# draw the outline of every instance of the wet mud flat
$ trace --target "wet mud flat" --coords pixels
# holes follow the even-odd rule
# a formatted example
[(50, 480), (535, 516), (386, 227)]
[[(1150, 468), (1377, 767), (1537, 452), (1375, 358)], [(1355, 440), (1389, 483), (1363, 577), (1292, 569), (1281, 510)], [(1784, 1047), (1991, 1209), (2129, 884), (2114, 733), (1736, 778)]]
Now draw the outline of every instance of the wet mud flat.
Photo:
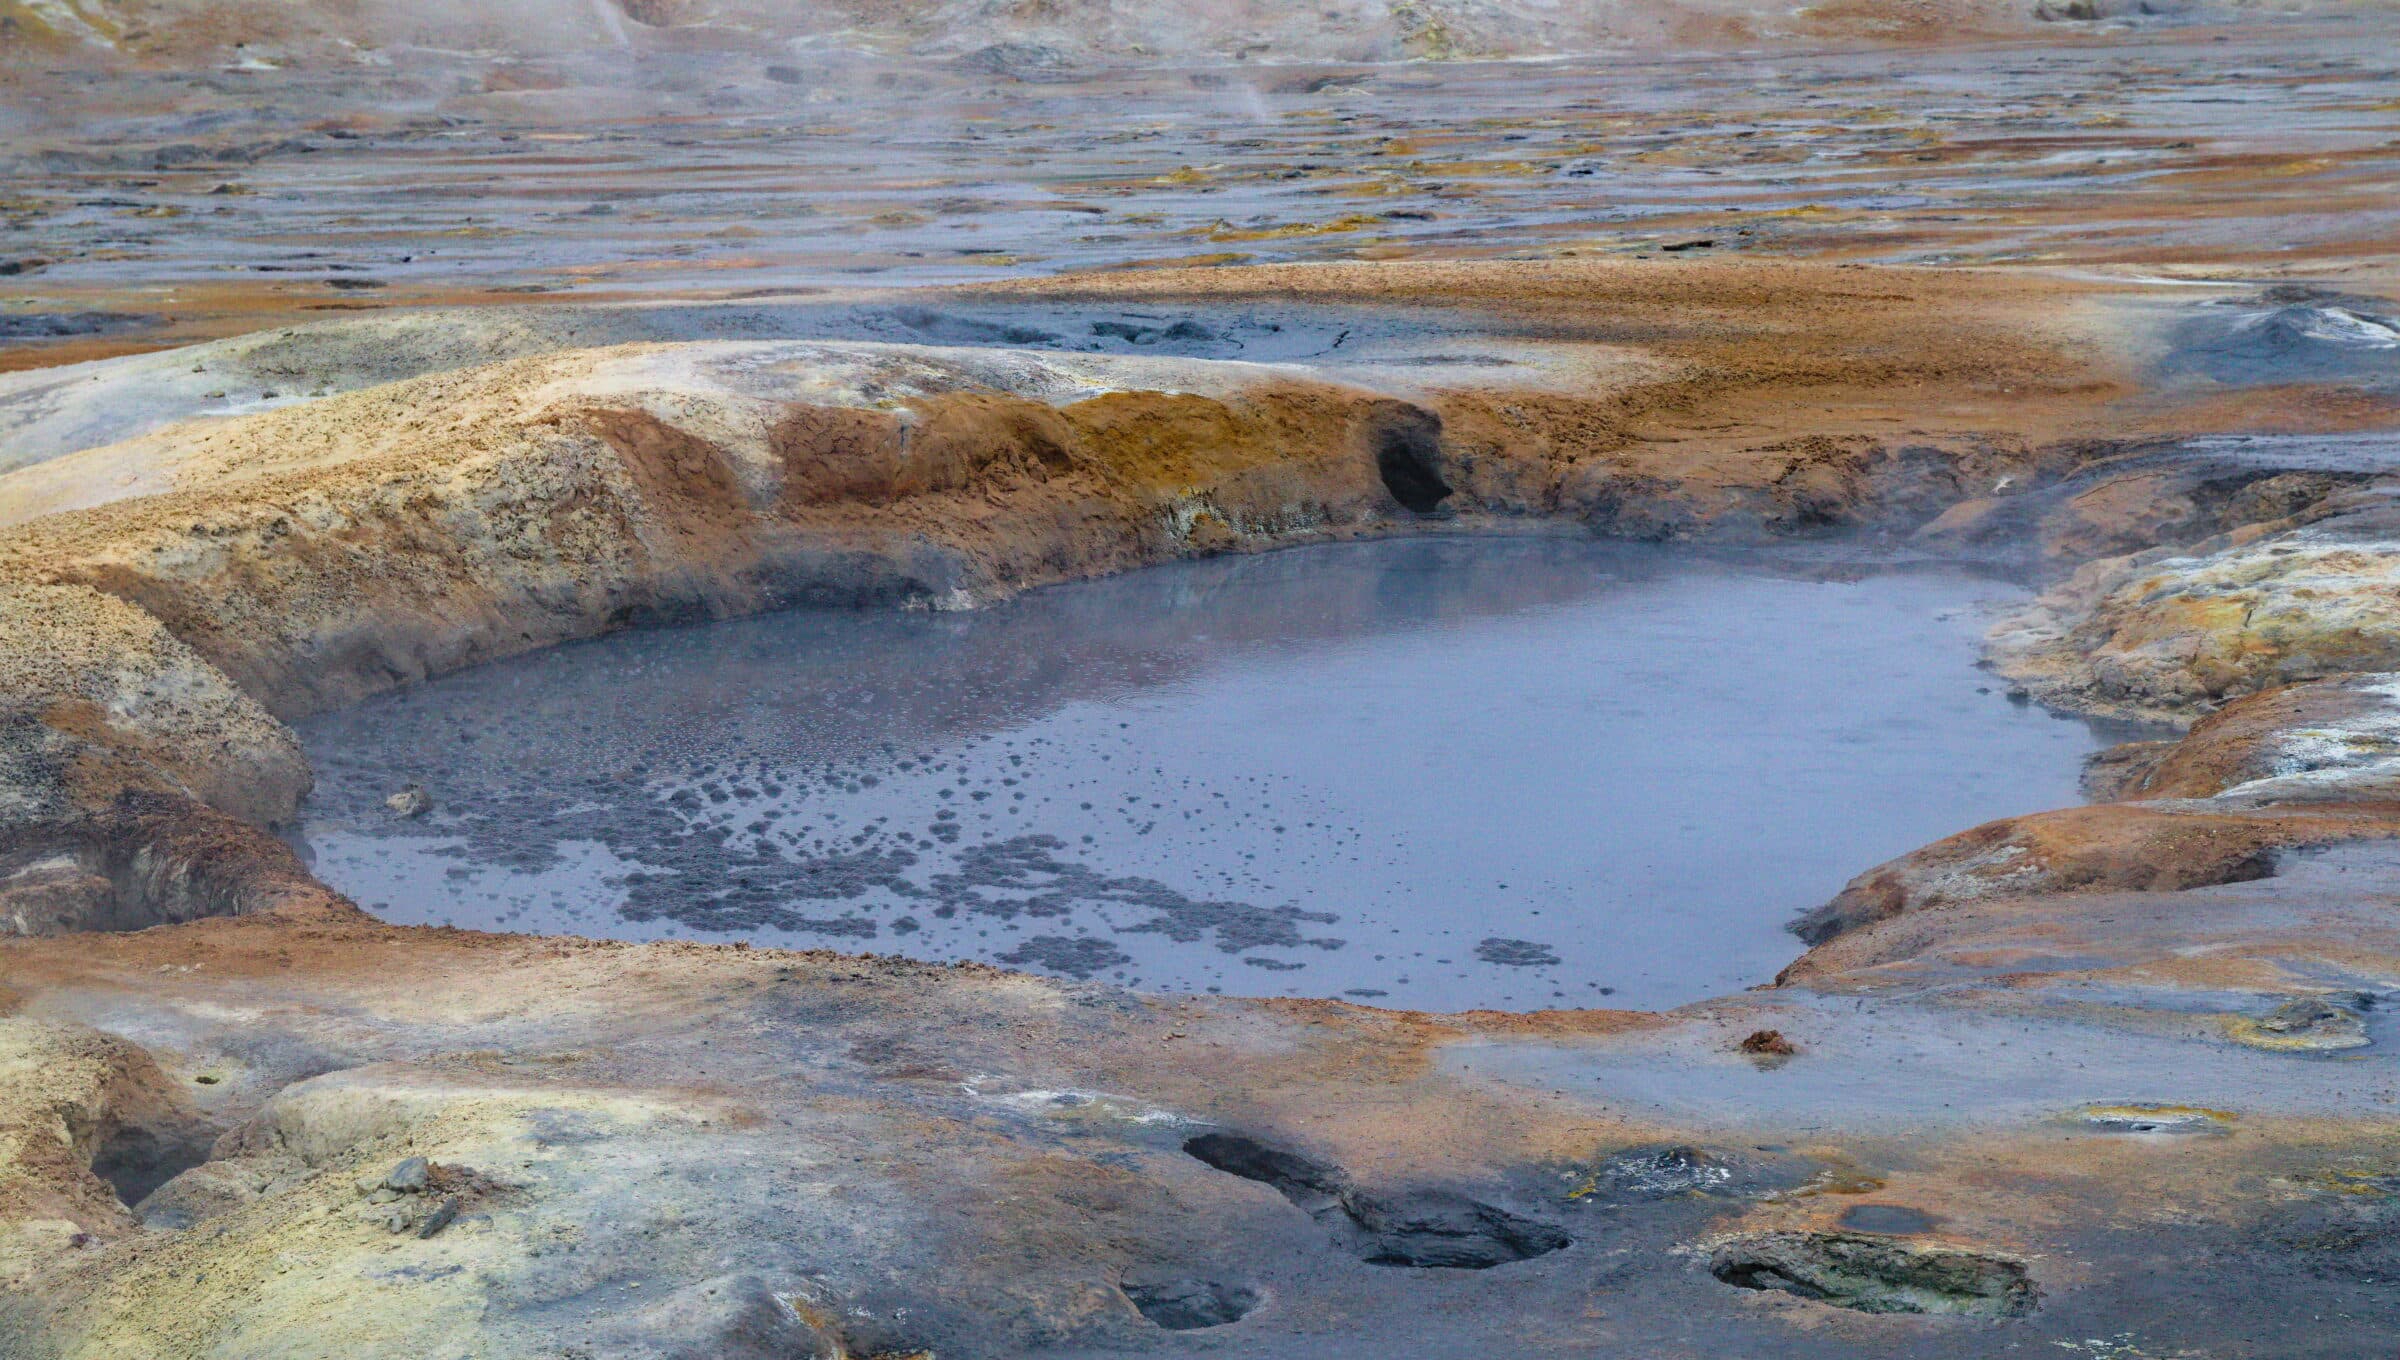
[(1859, 870), (1959, 826), (2074, 801), (2079, 764), (2108, 734), (2009, 700), (1974, 664), (1979, 631), (2014, 588), (1947, 568), (1681, 552), (1568, 538), (1457, 537), (1331, 545), (1163, 566), (962, 613), (812, 612), (605, 639), (447, 677), (303, 725), (317, 780), (300, 833), (319, 876), (390, 920), (496, 929), (862, 948), (930, 959), (962, 958), (1167, 991), (1333, 996), (1426, 1008), (1679, 1004), (1767, 980), (1798, 948), (1782, 927)]
[(1619, 254), (1675, 258), (1753, 252), (1911, 263), (2234, 261), (2271, 236), (2286, 263), (2381, 252), (2394, 227), (2388, 104), (2400, 82), (2360, 19), (2217, 32), (2151, 24), (2134, 33), (2072, 29), (2075, 42), (1948, 51), (1767, 53), (1655, 60), (1616, 54), (1531, 61), (1061, 69), (1034, 80), (969, 67), (809, 57), (801, 66), (713, 53), (562, 57), (512, 65), (514, 88), (483, 90), (488, 64), (431, 51), (390, 67), (122, 75), (52, 88), (12, 145), (0, 258), (30, 315), (114, 307), (194, 319), (246, 289), (239, 311), (307, 316), (449, 297), (950, 282), (1160, 263)]

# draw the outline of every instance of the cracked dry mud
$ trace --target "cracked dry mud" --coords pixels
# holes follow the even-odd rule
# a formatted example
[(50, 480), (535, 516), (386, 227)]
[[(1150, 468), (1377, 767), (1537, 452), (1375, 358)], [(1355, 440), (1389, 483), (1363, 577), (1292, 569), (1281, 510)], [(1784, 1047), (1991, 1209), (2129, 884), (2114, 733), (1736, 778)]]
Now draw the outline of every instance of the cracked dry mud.
[[(1518, 4), (1330, 7), (1323, 26), (1229, 4), (1171, 23), (1151, 7), (848, 5), (845, 58), (776, 7), (690, 2), (531, 11), (513, 36), (431, 7), (277, 19), (233, 5), (196, 27), (178, 5), (0, 5), (10, 131), (0, 460), (0, 1355), (25, 1358), (1274, 1355), (2372, 1357), (2400, 1349), (2399, 619), (2400, 282), (2390, 252), (2393, 73), (2373, 53), (2386, 9), (2264, 16), (2195, 6), (1592, 10), (1589, 33)], [(1174, 560), (1356, 539), (1536, 533), (1972, 566), (2028, 588), (1984, 641), (1993, 686), (2062, 712), (2162, 725), (2092, 761), (2083, 802), (1966, 828), (1859, 874), (1807, 915), (1774, 983), (1669, 1010), (1407, 1011), (1312, 999), (1170, 995), (965, 963), (674, 939), (647, 943), (386, 924), (320, 883), (286, 840), (313, 778), (292, 723), (462, 669), (616, 631), (805, 607), (954, 610)], [(762, 243), (759, 165), (863, 154), (883, 137), (887, 169), (792, 227)], [(1469, 899), (1454, 907), (1485, 968), (1552, 968), (1574, 951), (1500, 929)], [(1636, 32), (1735, 61), (1518, 62)], [(1071, 188), (1118, 218), (1074, 243), (1024, 223)], [(665, 179), (672, 152), (692, 162), (684, 206), (590, 203)], [(416, 113), (344, 111), (350, 80), (411, 87)], [(956, 142), (896, 119), (931, 90), (961, 105)], [(422, 194), (387, 219), (347, 199), (413, 173)], [(440, 789), (409, 786), (377, 816), (439, 824)], [(1076, 972), (1065, 935), (1009, 962)], [(524, 165), (472, 223), (475, 175)], [(1049, 883), (1030, 840), (992, 852)]]

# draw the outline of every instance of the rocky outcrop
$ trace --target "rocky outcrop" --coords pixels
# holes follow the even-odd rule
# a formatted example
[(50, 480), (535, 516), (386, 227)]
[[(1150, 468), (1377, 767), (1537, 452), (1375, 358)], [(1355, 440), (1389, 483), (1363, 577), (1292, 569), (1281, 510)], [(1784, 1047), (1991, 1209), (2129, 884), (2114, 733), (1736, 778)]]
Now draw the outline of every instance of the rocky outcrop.
[[(152, 616), (124, 600), (80, 584), (26, 585), (0, 585), (0, 652), (10, 679), (0, 694), (0, 728), (18, 732), (33, 722), (140, 765), (145, 782), (185, 794), (237, 817), (269, 825), (289, 822), (310, 781), (305, 761), (292, 732)], [(39, 809), (20, 800), (12, 807), (0, 802), (0, 826), (38, 814)], [(15, 782), (12, 792), (23, 801), (30, 786)]]
[(1237, 365), (1214, 373), (1216, 394), (1112, 387), (1105, 370), (1014, 354), (917, 352), (880, 347), (707, 345), (581, 353), (400, 384), (192, 437), (173, 432), (31, 468), (43, 486), (167, 463), (177, 490), (37, 519), (16, 531), (0, 572), (132, 601), (277, 713), (303, 713), (482, 660), (646, 620), (722, 616), (805, 603), (949, 604), (1186, 553), (1203, 527), (1231, 547), (1371, 528), (1409, 515), (1382, 478), (1399, 402)]
[(1857, 876), (1837, 896), (1793, 922), (1793, 932), (1814, 945), (1853, 929), (1907, 913), (1990, 899), (2108, 891), (2165, 892), (2265, 878), (2274, 872), (2277, 853), (2294, 848), (2400, 835), (2400, 806), (2326, 808), (2311, 815), (2252, 812), (2203, 804), (2106, 804), (2047, 812), (1998, 821), (1949, 837)]
[(1720, 1279), (1743, 1288), (1782, 1291), (1868, 1313), (1941, 1313), (1993, 1318), (2021, 1316), (2034, 1310), (2040, 1295), (2023, 1263), (2004, 1256), (1902, 1243), (1857, 1233), (1767, 1233), (1720, 1242), (1710, 1253), (1710, 1270)]
[(2311, 803), (2382, 802), (2400, 798), (2400, 675), (2368, 673), (2274, 689), (2234, 701), (2199, 720), (2183, 739), (2168, 746), (2121, 794), (2134, 799), (2210, 798), (2259, 806)]
[(2235, 700), (2198, 721), (2180, 740), (2133, 743), (2099, 758), (2101, 803), (1996, 821), (1945, 839), (1857, 876), (1838, 896), (1794, 922), (1793, 931), (1813, 945), (1902, 914), (1990, 900), (2108, 892), (2173, 892), (2269, 877), (2282, 856), (2295, 850), (2400, 836), (2400, 686), (2390, 674), (2371, 673), (2284, 687)]
[(2393, 590), (2400, 512), (2390, 508), (2387, 487), (2350, 492), (2345, 509), (2303, 526), (2279, 529), (2268, 524), (2182, 549), (2157, 549), (2091, 563), (1994, 632), (1992, 650), (1997, 668), (2044, 703), (2090, 712), (2179, 722), (2243, 695), (2294, 682), (2400, 666), (2400, 593)]

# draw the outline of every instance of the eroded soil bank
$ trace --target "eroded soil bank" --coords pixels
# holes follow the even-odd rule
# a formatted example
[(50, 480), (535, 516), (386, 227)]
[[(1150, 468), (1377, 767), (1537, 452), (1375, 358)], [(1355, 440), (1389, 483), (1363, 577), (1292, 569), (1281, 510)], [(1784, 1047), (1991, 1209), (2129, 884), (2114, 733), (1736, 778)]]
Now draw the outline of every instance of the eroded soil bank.
[[(2390, 315), (2366, 270), (2336, 299), (2241, 290), (2239, 308), (2126, 280), (1659, 260), (1206, 271), (1022, 286), (1040, 304), (1421, 308), (1446, 334), (1439, 361), (1390, 366), (694, 333), (688, 321), (595, 348), (537, 336), (483, 364), (382, 333), (369, 347), (374, 380), (226, 420), (178, 395), (0, 478), (0, 643), (9, 671), (0, 970), (0, 1336), (25, 1355), (1081, 1355), (1223, 1351), (1383, 1356), (1398, 1332), (1433, 1354), (1690, 1355), (2377, 1355), (2400, 1343), (2388, 1280), (2400, 1242), (2386, 1001), (2400, 970), (2389, 914), (2394, 651), (2383, 587), (2391, 444), (2374, 382), (2227, 358), (2357, 345), (2341, 326), (2246, 327), (2251, 316)], [(561, 641), (802, 604), (956, 607), (1162, 561), (1322, 541), (1525, 527), (1718, 548), (1847, 535), (1883, 550), (2025, 570), (2048, 585), (1991, 635), (2001, 679), (2067, 708), (2192, 722), (2184, 738), (2111, 752), (2088, 804), (2001, 819), (1871, 867), (1823, 904), (1779, 985), (1677, 1008), (1432, 1015), (1323, 1001), (1176, 998), (992, 970), (772, 949), (480, 934), (379, 924), (317, 882), (281, 840), (311, 781), (289, 720)], [(96, 392), (141, 390), (159, 358), (75, 375)], [(91, 408), (48, 395), (20, 428), (63, 431)], [(233, 343), (174, 361), (248, 363)]]

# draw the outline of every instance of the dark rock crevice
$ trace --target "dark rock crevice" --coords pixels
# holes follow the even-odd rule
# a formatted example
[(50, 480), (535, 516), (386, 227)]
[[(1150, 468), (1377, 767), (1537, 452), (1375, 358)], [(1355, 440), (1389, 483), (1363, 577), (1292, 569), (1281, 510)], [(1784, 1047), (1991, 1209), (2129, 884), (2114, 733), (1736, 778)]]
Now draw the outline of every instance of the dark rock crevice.
[(123, 1123), (113, 1126), (100, 1141), (91, 1164), (92, 1173), (111, 1187), (120, 1201), (132, 1210), (168, 1181), (208, 1160), (218, 1131), (196, 1120), (174, 1118), (155, 1122)]
[(1185, 1142), (1185, 1152), (1215, 1169), (1268, 1185), (1320, 1222), (1336, 1228), (1355, 1255), (1371, 1264), (1427, 1268), (1484, 1269), (1540, 1256), (1571, 1246), (1573, 1239), (1557, 1227), (1448, 1190), (1429, 1188), (1376, 1191), (1355, 1186), (1342, 1168), (1238, 1134), (1218, 1132), (1199, 1135)]

